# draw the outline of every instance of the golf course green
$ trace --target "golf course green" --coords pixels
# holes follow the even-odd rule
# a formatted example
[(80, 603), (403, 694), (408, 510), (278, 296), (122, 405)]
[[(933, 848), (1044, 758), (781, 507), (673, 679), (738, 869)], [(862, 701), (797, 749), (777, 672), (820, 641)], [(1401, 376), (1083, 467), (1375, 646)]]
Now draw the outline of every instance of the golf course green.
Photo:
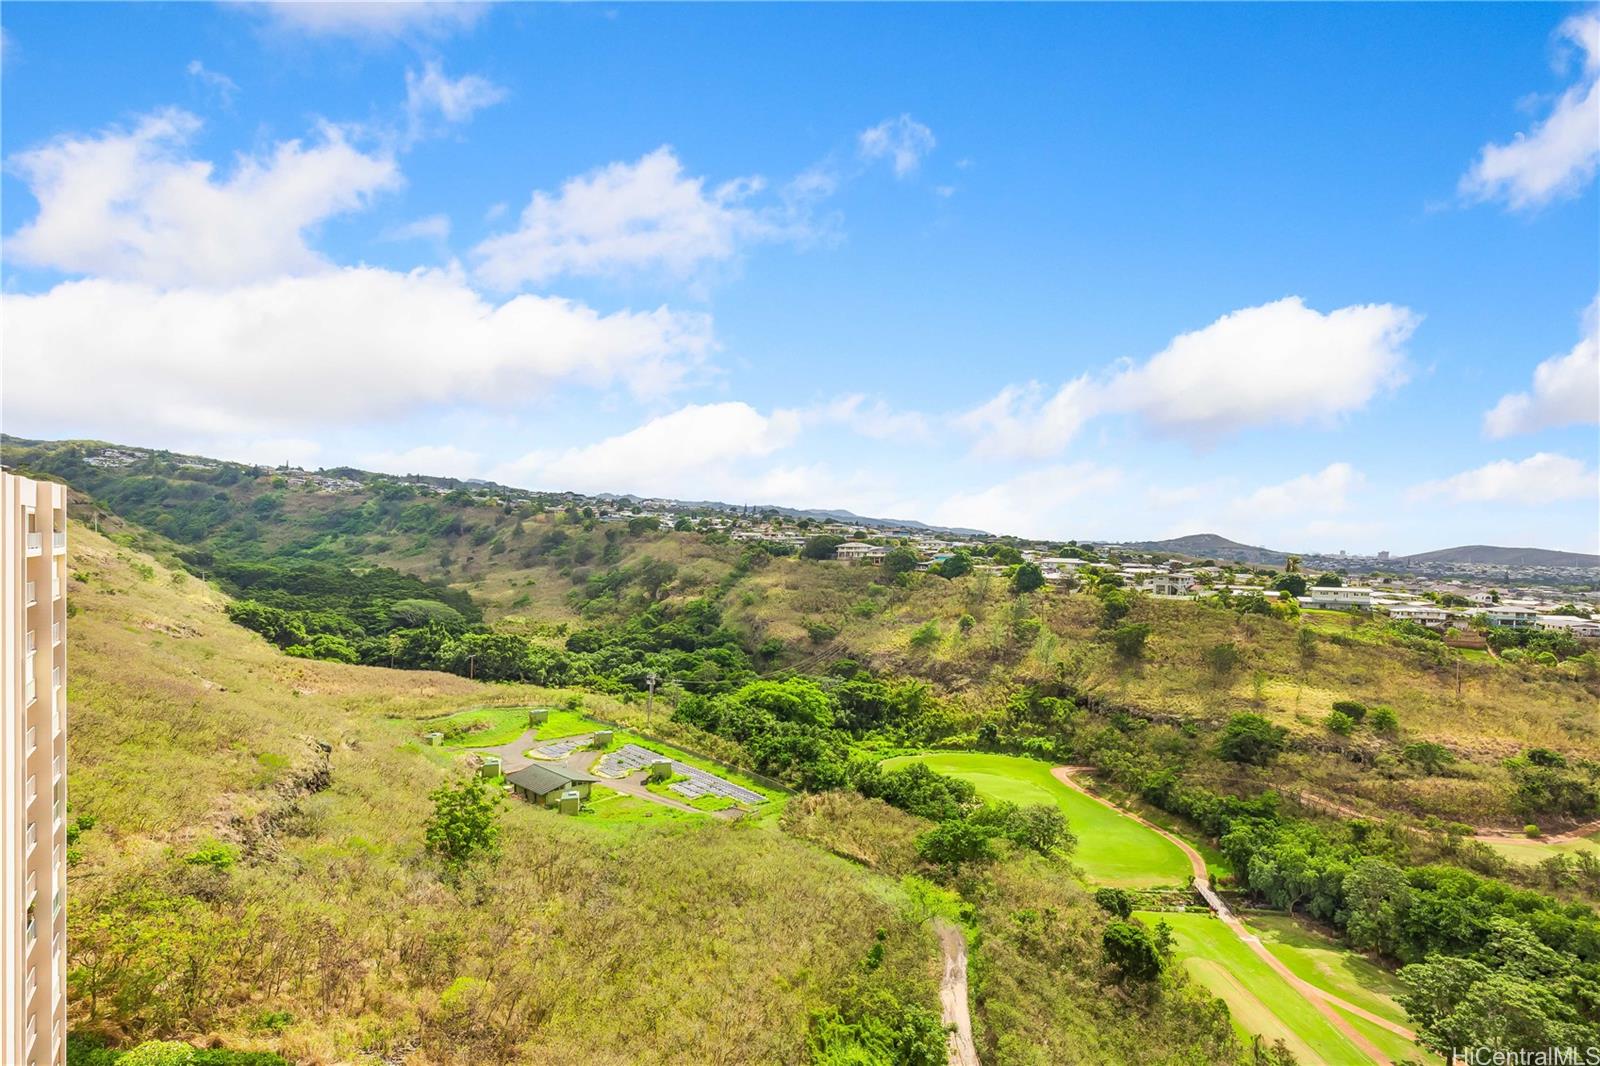
[(936, 752), (890, 759), (884, 763), (888, 768), (919, 760), (935, 771), (971, 782), (983, 798), (1023, 805), (1054, 804), (1064, 812), (1078, 841), (1073, 860), (1095, 884), (1128, 888), (1148, 888), (1185, 885), (1191, 871), (1187, 858), (1174, 844), (1150, 829), (1056, 781), (1048, 764), (1034, 759), (995, 754), (967, 752)]

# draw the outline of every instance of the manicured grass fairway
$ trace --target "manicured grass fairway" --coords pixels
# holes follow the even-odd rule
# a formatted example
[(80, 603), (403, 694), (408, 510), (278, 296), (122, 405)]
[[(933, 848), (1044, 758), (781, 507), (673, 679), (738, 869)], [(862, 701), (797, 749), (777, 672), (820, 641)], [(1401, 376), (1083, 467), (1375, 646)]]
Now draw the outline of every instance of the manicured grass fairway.
[(1296, 975), (1306, 982), (1342, 998), (1379, 1016), (1401, 1024), (1407, 1024), (1406, 1015), (1396, 1000), (1405, 990), (1404, 985), (1392, 974), (1375, 965), (1359, 954), (1340, 947), (1336, 942), (1300, 925), (1286, 916), (1250, 914), (1245, 920), (1247, 927), (1261, 939), (1264, 945)]
[(1232, 1018), (1247, 1040), (1251, 1034), (1260, 1034), (1269, 1042), (1281, 1038), (1301, 1063), (1326, 1063), (1332, 1066), (1363, 1063), (1369, 1060), (1313, 1006), (1267, 965), (1222, 922), (1206, 912), (1170, 913), (1140, 912), (1141, 919), (1151, 926), (1164, 919), (1173, 930), (1177, 953), (1194, 977), (1207, 989), (1227, 1002)]
[(1187, 858), (1171, 842), (1146, 827), (1066, 787), (1051, 775), (1049, 764), (1036, 760), (1004, 755), (964, 752), (938, 752), (889, 759), (884, 765), (892, 767), (920, 760), (936, 771), (970, 781), (984, 798), (1007, 801), (1021, 805), (1055, 803), (1066, 815), (1079, 843), (1072, 857), (1094, 883), (1119, 887), (1140, 888), (1183, 885), (1191, 871)]

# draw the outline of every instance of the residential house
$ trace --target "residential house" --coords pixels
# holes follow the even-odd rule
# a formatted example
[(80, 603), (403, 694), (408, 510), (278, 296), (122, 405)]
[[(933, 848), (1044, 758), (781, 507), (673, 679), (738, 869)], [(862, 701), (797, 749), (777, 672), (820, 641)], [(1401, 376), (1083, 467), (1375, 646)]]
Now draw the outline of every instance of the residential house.
[(1336, 587), (1312, 586), (1307, 589), (1307, 595), (1301, 599), (1303, 605), (1316, 608), (1331, 609), (1369, 609), (1372, 601), (1372, 589), (1363, 587), (1344, 586)]
[(1490, 625), (1511, 628), (1521, 628), (1530, 627), (1536, 624), (1538, 612), (1530, 607), (1506, 604), (1497, 604), (1489, 607), (1482, 612)]
[(856, 541), (851, 541), (838, 545), (835, 552), (835, 558), (840, 561), (848, 563), (869, 562), (879, 561), (888, 554), (889, 549), (885, 547)]
[(1542, 630), (1563, 630), (1578, 638), (1589, 639), (1600, 639), (1600, 620), (1596, 620), (1566, 615), (1537, 615), (1535, 624)]
[(1436, 604), (1423, 602), (1395, 604), (1389, 608), (1390, 617), (1399, 621), (1408, 621), (1419, 624), (1439, 628), (1447, 626), (1452, 616), (1451, 611)]

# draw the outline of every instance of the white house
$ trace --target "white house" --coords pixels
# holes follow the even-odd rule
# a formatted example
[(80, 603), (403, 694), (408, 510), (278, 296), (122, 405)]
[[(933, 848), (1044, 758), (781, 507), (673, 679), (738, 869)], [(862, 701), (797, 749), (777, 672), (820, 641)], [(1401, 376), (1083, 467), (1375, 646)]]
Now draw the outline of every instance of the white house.
[(853, 563), (880, 560), (890, 552), (887, 547), (860, 542), (844, 542), (836, 547), (835, 558), (842, 562)]
[(1492, 605), (1483, 612), (1487, 621), (1494, 626), (1517, 628), (1533, 626), (1537, 619), (1537, 612), (1532, 608), (1506, 604)]
[(1451, 617), (1451, 611), (1434, 603), (1404, 603), (1392, 605), (1388, 610), (1392, 619), (1407, 621), (1429, 626), (1441, 627), (1447, 625)]
[(1157, 596), (1189, 596), (1195, 583), (1194, 575), (1184, 572), (1154, 574), (1141, 582), (1138, 587), (1143, 591)]
[(1547, 630), (1563, 630), (1577, 637), (1587, 639), (1600, 639), (1600, 621), (1567, 615), (1537, 615), (1536, 620), (1537, 627)]
[(1371, 588), (1346, 586), (1338, 587), (1311, 586), (1307, 590), (1307, 595), (1302, 598), (1302, 603), (1310, 607), (1330, 609), (1348, 609), (1352, 608), (1369, 609), (1371, 605), (1372, 593)]

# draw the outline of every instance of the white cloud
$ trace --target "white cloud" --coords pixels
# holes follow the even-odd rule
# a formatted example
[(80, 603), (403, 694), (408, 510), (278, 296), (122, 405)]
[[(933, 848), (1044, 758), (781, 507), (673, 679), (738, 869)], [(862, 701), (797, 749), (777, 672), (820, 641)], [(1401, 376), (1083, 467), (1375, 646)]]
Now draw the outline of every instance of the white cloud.
[(1558, 426), (1600, 423), (1600, 296), (1585, 311), (1582, 337), (1568, 353), (1546, 359), (1535, 368), (1531, 391), (1505, 395), (1484, 417), (1484, 433), (1496, 439)]
[(496, 305), (477, 294), (455, 272), (421, 270), (403, 274), (372, 268), (349, 268), (305, 278), (288, 278), (225, 289), (173, 289), (105, 280), (71, 281), (39, 295), (4, 294), (3, 339), (7, 355), (5, 413), (15, 426), (33, 416), (22, 396), (71, 394), (74, 415), (87, 433), (112, 439), (136, 439), (148, 430), (179, 430), (206, 434), (257, 435), (297, 427), (343, 426), (454, 403), (511, 408), (562, 384), (625, 389), (650, 398), (669, 390), (706, 357), (714, 344), (708, 316), (660, 310), (603, 314), (568, 300), (526, 294)]
[(1509, 143), (1484, 145), (1477, 159), (1459, 181), (1460, 195), (1473, 202), (1502, 200), (1515, 211), (1537, 208), (1558, 199), (1576, 195), (1592, 180), (1600, 163), (1600, 12), (1590, 10), (1567, 18), (1556, 32), (1584, 53), (1580, 78), (1560, 95), (1547, 116), (1525, 133), (1518, 133)]
[(1408, 309), (1387, 304), (1350, 306), (1324, 314), (1307, 307), (1299, 297), (1232, 312), (1201, 329), (1180, 335), (1146, 362), (1097, 380), (1085, 375), (1071, 380), (1047, 397), (1040, 385), (1008, 386), (986, 403), (957, 417), (954, 424), (976, 437), (978, 454), (1042, 458), (1060, 452), (1089, 420), (1104, 414), (1134, 413), (1156, 428), (1207, 441), (1250, 426), (1331, 421), (1365, 406), (1377, 393), (1404, 381), (1404, 344), (1420, 320)]
[(1043, 458), (1059, 453), (1074, 437), (1086, 422), (1100, 412), (1102, 391), (1085, 376), (1068, 382), (1049, 397), (1045, 397), (1043, 387), (1036, 382), (1023, 386), (1006, 386), (993, 399), (953, 419), (956, 426), (976, 438), (975, 449), (981, 456)]
[(765, 186), (761, 178), (738, 178), (707, 190), (704, 178), (687, 176), (672, 148), (664, 146), (631, 163), (616, 162), (565, 182), (556, 195), (535, 191), (515, 231), (489, 238), (474, 249), (479, 277), (502, 289), (543, 282), (557, 276), (603, 276), (658, 269), (682, 279), (704, 264), (732, 259), (748, 242), (804, 238), (807, 228), (797, 219), (750, 206), (748, 201)]
[(1365, 483), (1364, 475), (1347, 463), (1335, 462), (1315, 473), (1302, 475), (1285, 482), (1260, 488), (1235, 502), (1235, 511), (1252, 516), (1291, 516), (1309, 513), (1340, 512), (1348, 509), (1351, 494), (1359, 490)]
[(5, 241), (4, 250), (15, 264), (164, 285), (230, 285), (284, 274), (317, 271), (329, 265), (305, 243), (305, 231), (327, 218), (364, 207), (376, 193), (399, 186), (402, 177), (392, 157), (365, 154), (348, 143), (340, 129), (324, 125), (317, 143), (308, 147), (298, 140), (282, 141), (265, 157), (240, 156), (228, 177), (218, 181), (213, 164), (188, 155), (188, 142), (201, 126), (199, 118), (180, 110), (165, 110), (142, 117), (131, 130), (112, 129), (93, 136), (66, 136), (13, 156), (8, 162), (39, 202), (39, 214)]
[(1381, 390), (1398, 385), (1404, 378), (1403, 346), (1420, 320), (1409, 309), (1388, 304), (1350, 306), (1324, 314), (1307, 307), (1299, 297), (1289, 297), (1268, 304), (1233, 312), (1201, 329), (1180, 335), (1145, 364), (1116, 375), (1105, 388), (1109, 409), (1134, 411), (1159, 428), (1211, 439), (1244, 427), (1277, 423), (1327, 422), (1364, 406)]
[(230, 107), (239, 90), (238, 85), (227, 75), (207, 69), (200, 59), (193, 59), (187, 65), (186, 70), (189, 75), (216, 93), (223, 107)]
[(907, 113), (896, 118), (888, 119), (862, 132), (857, 139), (861, 157), (870, 160), (889, 158), (896, 176), (903, 179), (917, 170), (922, 159), (932, 151), (936, 144), (936, 140), (930, 128), (914, 119)]
[(1414, 499), (1428, 499), (1442, 497), (1453, 502), (1510, 503), (1528, 505), (1538, 505), (1577, 499), (1596, 500), (1600, 495), (1600, 475), (1581, 460), (1557, 454), (1541, 452), (1521, 461), (1502, 460), (1440, 480), (1417, 486), (1411, 491)]
[(469, 74), (453, 80), (445, 74), (439, 62), (431, 60), (425, 64), (421, 75), (409, 68), (406, 72), (406, 91), (407, 140), (414, 141), (426, 135), (436, 119), (446, 124), (459, 124), (469, 121), (476, 112), (504, 100), (507, 91), (480, 76)]
[(278, 28), (317, 37), (339, 37), (375, 42), (417, 38), (443, 38), (471, 29), (487, 10), (487, 4), (454, 0), (409, 0), (405, 2), (379, 2), (372, 0), (361, 2), (319, 2), (315, 0), (279, 0), (252, 6)]
[(869, 402), (864, 395), (854, 394), (839, 398), (807, 414), (809, 420), (844, 425), (858, 435), (876, 440), (925, 441), (931, 436), (926, 417), (919, 412), (909, 411), (896, 411), (881, 399)]
[(477, 452), (447, 444), (443, 445), (420, 445), (404, 451), (386, 451), (365, 453), (358, 458), (358, 465), (365, 469), (402, 476), (414, 474), (462, 478), (480, 477), (483, 469), (483, 456)]
[(385, 230), (381, 239), (388, 241), (429, 240), (439, 242), (447, 241), (451, 231), (451, 225), (449, 217), (443, 214), (435, 214), (410, 221)]
[(688, 406), (653, 419), (629, 431), (583, 447), (532, 452), (497, 469), (490, 477), (507, 484), (547, 486), (564, 490), (626, 492), (680, 496), (726, 492), (729, 486), (765, 483), (765, 490), (785, 494), (795, 489), (795, 471), (778, 469), (754, 481), (740, 469), (743, 461), (767, 457), (793, 443), (802, 425), (797, 412), (780, 410), (766, 416), (742, 401)]
[(1122, 472), (1090, 462), (1072, 464), (1052, 465), (1026, 471), (981, 490), (954, 492), (932, 508), (930, 521), (939, 524), (971, 527), (1026, 536), (1081, 536), (1085, 514), (1096, 507), (1094, 498), (1117, 489), (1122, 483)]

